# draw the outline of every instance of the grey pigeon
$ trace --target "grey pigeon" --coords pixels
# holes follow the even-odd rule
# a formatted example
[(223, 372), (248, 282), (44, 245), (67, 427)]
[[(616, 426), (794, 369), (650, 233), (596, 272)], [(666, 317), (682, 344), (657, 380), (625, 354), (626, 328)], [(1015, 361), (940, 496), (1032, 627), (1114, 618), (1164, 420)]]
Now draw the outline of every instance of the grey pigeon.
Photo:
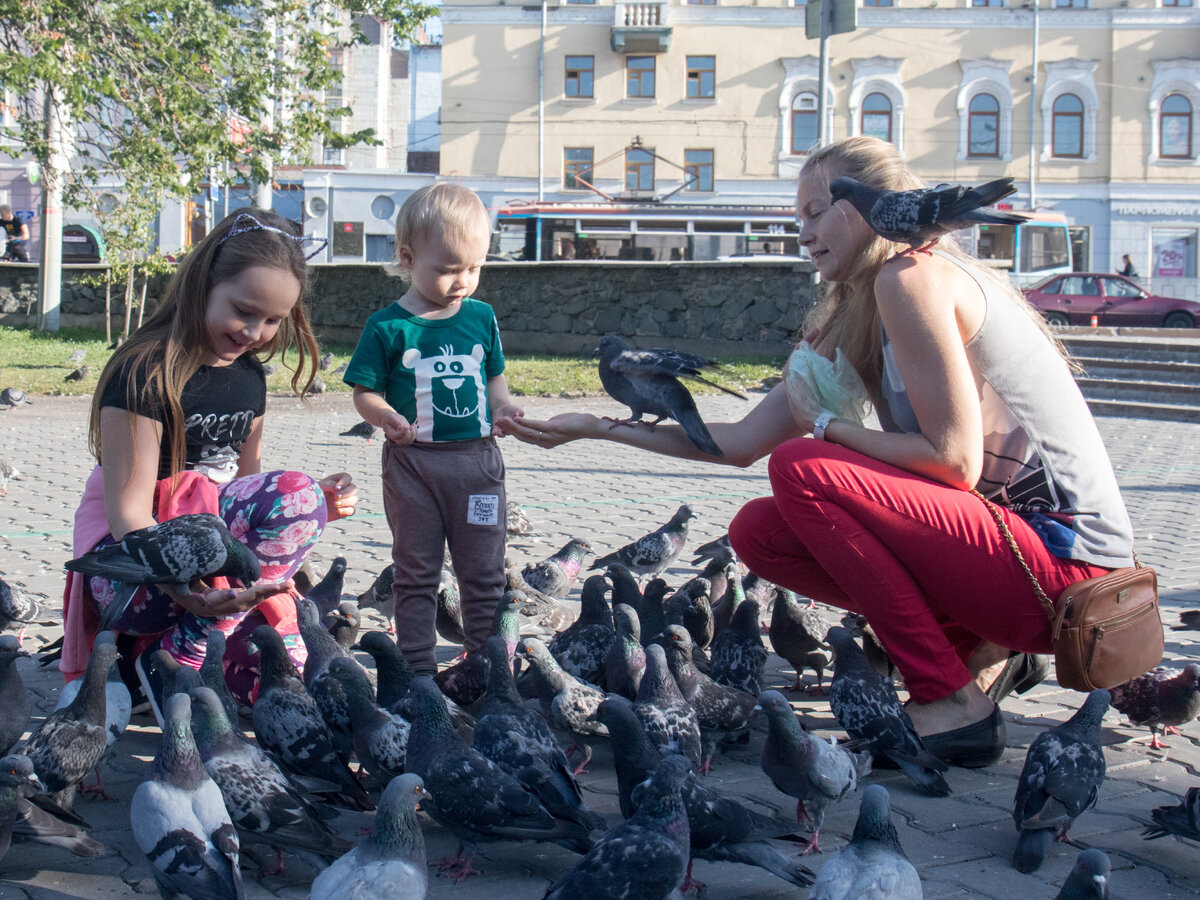
[(716, 539), (708, 542), (696, 548), (692, 561), (693, 565), (719, 560), (723, 563), (737, 559), (729, 541), (729, 537), (727, 533)]
[(671, 674), (663, 647), (657, 644), (647, 646), (647, 666), (634, 703), (634, 710), (652, 743), (665, 754), (676, 753), (686, 756), (695, 766), (699, 766), (703, 755), (699, 722), (695, 711), (683, 697)]
[(582, 853), (591, 845), (586, 839), (588, 829), (578, 823), (555, 817), (532, 792), (481, 753), (466, 745), (455, 733), (441, 693), (431, 679), (420, 675), (412, 681), (415, 709), (407, 755), (407, 768), (421, 777), (432, 796), (425, 804), (426, 813), (461, 840), (458, 854), (439, 863), (442, 875), (460, 881), (474, 872), (471, 865), (477, 842), (507, 840), (551, 841)]
[[(723, 796), (706, 787), (695, 774), (689, 774), (680, 788), (688, 817), (692, 857), (715, 861), (737, 862), (762, 868), (800, 887), (812, 884), (813, 872), (766, 843), (766, 839), (786, 836), (794, 829), (790, 820), (770, 818), (752, 810), (734, 798)], [(598, 716), (609, 730), (618, 784), (618, 796), (622, 815), (628, 819), (636, 810), (635, 789), (651, 776), (663, 758), (661, 752), (650, 743), (630, 704), (621, 698), (610, 698), (600, 705)], [(690, 862), (684, 886), (704, 887), (692, 879)]]
[(107, 851), (104, 845), (87, 836), (83, 820), (59, 807), (43, 794), (44, 786), (37, 778), (31, 761), (23, 755), (11, 755), (0, 758), (0, 861), (4, 857), (12, 843), (33, 842), (59, 847), (81, 857), (95, 857)]
[(435, 627), (439, 636), (452, 643), (465, 644), (465, 637), (461, 600), (456, 579), (450, 571), (443, 569), (436, 594)]
[(510, 500), (506, 500), (506, 534), (511, 535), (531, 535), (539, 533), (533, 522), (520, 505)]
[(889, 679), (896, 685), (903, 685), (903, 676), (893, 662), (864, 615), (848, 613), (840, 619), (840, 624), (851, 632), (852, 636), (861, 640), (862, 650), (873, 667), (884, 677)]
[(584, 753), (584, 758), (573, 771), (576, 776), (584, 771), (593, 751), (584, 740), (595, 735), (607, 735), (607, 730), (595, 717), (596, 710), (605, 697), (604, 692), (594, 685), (580, 680), (563, 671), (546, 646), (534, 638), (524, 638), (518, 645), (517, 653), (531, 663), (549, 687), (550, 698), (544, 705), (547, 717), (560, 728), (572, 732)]
[(327, 352), (320, 357), (318, 361), (318, 367), (320, 371), (327, 371), (332, 365), (334, 357), (332, 352)]
[(382, 785), (386, 785), (392, 778), (404, 772), (410, 724), (402, 718), (376, 706), (366, 674), (354, 660), (338, 657), (332, 661), (329, 668), (329, 676), (342, 683), (348, 700), (354, 752), (361, 766)]
[(332, 370), (332, 374), (337, 375), (343, 375), (348, 370), (350, 362), (351, 361), (347, 360), (336, 367)]
[(83, 365), (72, 371), (72, 372), (65, 376), (64, 381), (67, 382), (78, 382), (83, 380), (89, 376), (89, 366)]
[(269, 363), (263, 365), (264, 374), (269, 376), (277, 373), (280, 369), (280, 365), (276, 363)]
[(313, 380), (308, 390), (308, 393), (315, 395), (323, 394), (327, 388), (325, 383), (321, 377), (317, 376)]
[(146, 584), (166, 584), (185, 594), (192, 593), (192, 582), (212, 576), (228, 576), (248, 587), (259, 579), (261, 571), (258, 559), (246, 545), (232, 536), (223, 520), (217, 515), (201, 513), (183, 515), (148, 527), (129, 532), (121, 541), (90, 552), (65, 564), (67, 569), (87, 575), (99, 575), (127, 587), (101, 612), (100, 627), (107, 630), (117, 623), (133, 595), (135, 586)]
[(608, 831), (572, 870), (559, 881), (546, 896), (546, 900), (594, 900), (598, 898), (637, 898), (648, 900), (671, 897), (684, 881), (690, 857), (690, 838), (687, 813), (679, 790), (691, 767), (687, 759), (676, 754), (664, 759), (640, 791), (638, 810), (627, 820)]
[(574, 613), (556, 599), (536, 589), (527, 583), (515, 566), (506, 565), (505, 575), (506, 583), (506, 591), (515, 591), (521, 593), (526, 600), (526, 604), (522, 611), (522, 615), (532, 620), (535, 627), (556, 632), (566, 629), (575, 619)]
[(388, 623), (388, 634), (394, 634), (394, 620), (393, 571), (393, 565), (389, 563), (377, 576), (370, 587), (356, 598), (360, 609), (369, 608), (378, 610), (386, 619)]
[(348, 760), (353, 749), (350, 716), (350, 705), (343, 682), (329, 675), (329, 669), (333, 660), (343, 657), (343, 652), (333, 637), (320, 622), (316, 605), (311, 599), (304, 598), (297, 603), (297, 625), (307, 653), (302, 673), (303, 684), (314, 701), (340, 755)]
[(227, 717), (233, 727), (238, 727), (238, 706), (228, 686), (224, 671), (224, 657), (226, 646), (225, 634), (217, 629), (211, 629), (206, 636), (206, 646), (204, 660), (199, 670), (200, 682), (213, 691), (220, 701)]
[(96, 637), (79, 692), (73, 701), (64, 708), (51, 712), (31, 735), (20, 752), (30, 758), (39, 777), (54, 801), (65, 809), (71, 810), (77, 785), (98, 763), (108, 746), (108, 732), (106, 728), (106, 686), (108, 673), (117, 656), (115, 637), (111, 632), (102, 632)]
[(151, 872), (163, 897), (242, 898), (243, 892), (239, 864), (239, 838), (217, 785), (205, 772), (192, 734), (189, 696), (177, 692), (165, 700), (162, 744), (147, 778), (135, 790), (129, 809), (134, 839), (150, 864)]
[(25, 627), (31, 624), (50, 624), (56, 621), (45, 606), (36, 598), (15, 583), (11, 584), (0, 578), (0, 631), (18, 631), (18, 640), (22, 636)]
[(592, 553), (590, 545), (582, 539), (572, 538), (561, 548), (545, 560), (535, 564), (527, 564), (521, 572), (522, 577), (527, 585), (557, 600), (561, 599), (567, 595), (578, 577), (584, 558)]
[[(105, 686), (105, 724), (107, 744), (111, 747), (124, 732), (130, 721), (132, 710), (132, 697), (129, 689), (121, 678), (118, 666), (113, 666), (109, 671)], [(56, 700), (55, 709), (62, 709), (71, 703), (77, 695), (84, 682), (80, 677), (63, 686)]]
[(630, 418), (614, 422), (614, 427), (639, 422), (644, 414), (657, 416), (652, 426), (666, 418), (675, 420), (698, 450), (723, 459), (724, 453), (711, 436), (689, 391), (679, 379), (683, 378), (703, 383), (745, 400), (745, 395), (702, 377), (700, 373), (716, 365), (703, 357), (663, 348), (633, 350), (619, 336), (607, 335), (600, 342), (594, 354), (599, 357), (599, 376), (604, 389), (614, 400), (630, 408)]
[(19, 470), (11, 461), (6, 458), (0, 458), (0, 495), (7, 495), (8, 491), (8, 484), (10, 480), (20, 480), (21, 474)]
[(362, 636), (359, 646), (374, 658), (377, 681), (377, 703), (384, 709), (392, 709), (406, 698), (413, 675), (411, 668), (394, 640), (381, 632), (373, 631)]
[(635, 608), (625, 604), (618, 604), (613, 607), (612, 614), (615, 627), (615, 633), (605, 658), (604, 670), (606, 690), (634, 700), (646, 666), (646, 655), (640, 639), (640, 625)]
[(11, 407), (26, 405), (32, 405), (33, 401), (21, 390), (13, 387), (9, 387), (0, 392), (0, 405)]
[(869, 760), (857, 759), (831, 739), (828, 743), (808, 733), (783, 695), (771, 689), (758, 697), (758, 704), (768, 719), (768, 734), (762, 752), (762, 769), (779, 790), (797, 800), (796, 822), (809, 821), (812, 826), (812, 835), (804, 852), (819, 852), (819, 832), (828, 809), (848, 793), (856, 789), (859, 777), (869, 771)]
[(370, 423), (365, 421), (360, 421), (345, 431), (341, 432), (338, 436), (347, 436), (365, 439), (368, 446), (373, 445), (373, 440), (378, 432), (378, 428)]
[[(468, 652), (458, 663), (437, 673), (434, 677), (434, 681), (445, 696), (460, 706), (470, 706), (479, 700), (487, 690), (489, 663), (486, 647), (482, 647), (477, 650)], [(510, 661), (519, 641), (518, 609), (524, 602), (517, 596), (508, 592), (505, 600), (496, 605), (492, 634), (502, 638), (508, 650)]]
[(614, 633), (613, 615), (607, 599), (609, 588), (604, 575), (593, 575), (586, 580), (581, 591), (579, 618), (570, 626), (551, 640), (547, 648), (566, 672), (586, 681), (599, 684), (603, 678), (605, 658), (612, 644)]
[(566, 757), (545, 720), (539, 713), (527, 708), (516, 689), (509, 650), (502, 637), (492, 636), (487, 641), (486, 650), (490, 662), (487, 693), (474, 732), (473, 747), (536, 794), (543, 805), (557, 817), (578, 823), (590, 829), (607, 827), (604, 820), (587, 809)]
[(653, 578), (647, 584), (636, 608), (641, 626), (641, 641), (644, 646), (649, 644), (668, 624), (664, 602), (669, 592), (669, 587), (662, 578)]
[(838, 626), (828, 630), (827, 639), (835, 652), (835, 673), (829, 688), (830, 708), (851, 739), (858, 742), (876, 756), (883, 756), (895, 763), (911, 781), (934, 796), (947, 796), (951, 791), (943, 776), (948, 766), (924, 748), (919, 735), (901, 704), (893, 686), (876, 672), (846, 629)]
[(841, 176), (829, 183), (832, 203), (847, 199), (876, 233), (887, 240), (909, 244), (911, 248), (921, 248), (936, 242), (940, 237), (953, 231), (979, 224), (1019, 224), (1025, 221), (1025, 216), (985, 209), (1017, 191), (1011, 177), (994, 180), (976, 188), (959, 185), (940, 185), (936, 187), (902, 191), (880, 190), (868, 187), (849, 177)]
[(0, 635), (0, 753), (7, 754), (23, 736), (32, 712), (32, 702), (30, 694), (16, 665), (17, 657), (30, 657), (28, 652), (21, 650), (18, 639), (13, 635)]
[(1195, 719), (1200, 712), (1200, 664), (1192, 663), (1179, 670), (1168, 667), (1157, 667), (1111, 690), (1111, 705), (1127, 717), (1133, 725), (1149, 726), (1151, 733), (1150, 749), (1159, 749), (1167, 746), (1157, 737), (1160, 729), (1167, 733), (1178, 733), (1176, 727)]
[[(714, 623), (714, 639), (728, 627), (738, 606), (746, 599), (745, 591), (741, 579), (731, 572), (727, 580), (726, 587), (724, 593), (711, 603)], [(736, 573), (737, 563), (731, 564)]]
[[(748, 724), (757, 700), (748, 693), (719, 684), (695, 668), (692, 661), (692, 646), (690, 636), (686, 629), (678, 625), (670, 625), (655, 641), (664, 649), (669, 670), (683, 698), (694, 711), (703, 737), (711, 735), (725, 743), (748, 740)], [(705, 741), (704, 759), (700, 771), (706, 773), (710, 770), (712, 752), (709, 748), (709, 741)]]
[(364, 790), (355, 779), (335, 747), (329, 731), (314, 700), (307, 692), (286, 652), (282, 638), (270, 625), (260, 625), (251, 633), (251, 641), (258, 649), (261, 656), (259, 693), (252, 711), (254, 732), (258, 741), (286, 771), (296, 776), (316, 778), (336, 783), (341, 789), (339, 801), (353, 809), (368, 810), (371, 805)]
[(418, 775), (407, 773), (392, 780), (383, 793), (371, 835), (319, 874), (312, 883), (311, 896), (320, 900), (364, 900), (368, 898), (395, 898), (399, 900), (423, 900), (428, 889), (424, 838), (416, 812), (419, 805), (430, 797)]
[(759, 622), (759, 603), (748, 599), (738, 605), (728, 627), (715, 638), (710, 649), (711, 667), (710, 673), (713, 680), (720, 684), (744, 691), (756, 697), (764, 688), (765, 670), (768, 654), (762, 640)]
[(691, 636), (694, 646), (704, 649), (708, 647), (713, 637), (713, 616), (709, 600), (711, 589), (711, 582), (702, 577), (698, 576), (691, 579), (673, 595), (664, 602), (668, 623), (685, 627)]
[(328, 571), (318, 583), (304, 593), (304, 598), (314, 602), (318, 611), (318, 619), (323, 616), (337, 609), (341, 599), (347, 562), (344, 557), (339, 556), (333, 560)]
[(86, 348), (73, 351), (67, 358), (68, 364), (77, 365), (83, 362), (87, 354)]
[(637, 575), (655, 577), (672, 564), (679, 555), (687, 539), (688, 523), (695, 515), (689, 505), (683, 504), (665, 525), (608, 555), (594, 561), (590, 569), (602, 569), (614, 562), (622, 564)]
[(283, 852), (294, 853), (318, 870), (350, 848), (350, 844), (333, 832), (280, 769), (258, 745), (242, 736), (231, 724), (217, 695), (210, 688), (199, 686), (192, 690), (192, 725), (195, 742), (206, 772), (219, 787), (226, 807), (243, 843), (259, 843)]
[(1109, 882), (1111, 875), (1111, 863), (1107, 855), (1099, 849), (1091, 848), (1080, 853), (1072, 870), (1055, 900), (1106, 900), (1110, 897)]
[(1187, 838), (1194, 841), (1200, 841), (1200, 788), (1192, 787), (1187, 790), (1184, 798), (1178, 805), (1157, 807), (1150, 812), (1155, 825), (1147, 826), (1143, 834), (1148, 840), (1171, 834)]
[(821, 869), (809, 894), (809, 900), (919, 900), (924, 896), (919, 875), (904, 853), (890, 815), (890, 803), (887, 790), (880, 785), (870, 785), (864, 790), (859, 813), (851, 840), (837, 851)]
[(350, 602), (343, 602), (332, 612), (322, 617), (322, 624), (328, 630), (343, 653), (348, 656), (352, 654), (353, 648), (357, 642), (361, 624), (357, 606)]
[(1082, 706), (1069, 720), (1038, 735), (1028, 750), (1015, 795), (1013, 817), (1019, 836), (1013, 859), (1014, 868), (1025, 873), (1036, 871), (1041, 865), (1055, 835), (1064, 840), (1071, 825), (1079, 815), (1095, 804), (1107, 768), (1100, 740), (1101, 724), (1111, 696), (1106, 690), (1093, 690)]
[(615, 562), (609, 564), (605, 570), (607, 576), (612, 587), (612, 607), (623, 603), (638, 611), (642, 601), (642, 593), (637, 580), (629, 570), (620, 563)]
[(825, 669), (830, 663), (829, 645), (824, 642), (830, 626), (815, 609), (809, 609), (801, 605), (791, 591), (782, 590), (777, 598), (772, 613), (770, 629), (770, 641), (775, 653), (784, 658), (795, 669), (796, 681), (788, 690), (797, 691), (803, 690), (802, 671), (810, 667), (817, 674), (817, 691), (821, 690)]

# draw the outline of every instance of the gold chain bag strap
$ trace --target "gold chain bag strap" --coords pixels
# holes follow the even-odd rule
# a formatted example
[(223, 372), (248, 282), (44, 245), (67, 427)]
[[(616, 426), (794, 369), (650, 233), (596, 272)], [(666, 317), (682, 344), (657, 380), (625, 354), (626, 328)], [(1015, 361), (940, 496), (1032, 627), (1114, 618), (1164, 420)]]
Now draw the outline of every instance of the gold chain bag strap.
[(1020, 565), (1027, 575), (1050, 620), (1057, 680), (1062, 686), (1079, 691), (1111, 688), (1124, 683), (1159, 664), (1163, 656), (1164, 638), (1158, 605), (1156, 572), (1151, 568), (1142, 565), (1134, 554), (1135, 566), (1115, 569), (1102, 576), (1077, 582), (1067, 587), (1054, 604), (1040, 586), (998, 509), (977, 490), (974, 494), (985, 504)]

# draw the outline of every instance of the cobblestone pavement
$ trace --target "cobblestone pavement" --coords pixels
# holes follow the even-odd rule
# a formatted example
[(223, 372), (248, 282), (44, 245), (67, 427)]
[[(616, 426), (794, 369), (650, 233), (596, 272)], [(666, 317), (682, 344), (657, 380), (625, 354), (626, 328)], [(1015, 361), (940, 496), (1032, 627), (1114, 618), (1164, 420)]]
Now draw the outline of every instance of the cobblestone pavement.
[[(542, 533), (512, 542), (511, 556), (519, 562), (540, 560), (574, 536), (582, 536), (603, 553), (665, 522), (679, 504), (688, 501), (700, 516), (692, 524), (690, 547), (720, 535), (740, 503), (768, 492), (763, 461), (745, 470), (670, 460), (599, 442), (579, 443), (547, 452), (505, 440), (509, 496), (530, 514)], [(984, 770), (951, 769), (948, 778), (954, 793), (944, 800), (921, 795), (893, 771), (870, 776), (889, 788), (902, 844), (921, 873), (928, 898), (967, 896), (1003, 898), (1055, 896), (1078, 851), (1057, 843), (1038, 874), (1020, 875), (1008, 863), (1015, 839), (1011, 816), (1012, 797), (1026, 749), (1039, 731), (1068, 717), (1083, 698), (1049, 681), (1028, 694), (1004, 701), (1010, 744), (1000, 764)], [(1081, 846), (1101, 847), (1114, 859), (1113, 896), (1170, 898), (1200, 894), (1200, 858), (1194, 845), (1168, 838), (1148, 843), (1139, 835), (1153, 807), (1173, 803), (1200, 778), (1200, 725), (1192, 724), (1163, 751), (1147, 750), (1147, 735), (1110, 710), (1103, 728), (1109, 775), (1096, 808), (1083, 815), (1071, 833)], [(57, 601), (62, 591), (61, 565), (69, 557), (72, 516), (90, 461), (86, 448), (87, 398), (48, 398), (0, 415), (0, 452), (23, 472), (0, 501), (0, 574)], [(1193, 507), (1200, 494), (1200, 453), (1195, 425), (1129, 419), (1100, 420), (1136, 526), (1140, 556), (1159, 570), (1165, 621), (1174, 624), (1182, 608), (1200, 607), (1200, 563), (1194, 549), (1200, 530)], [(16, 846), (0, 864), (0, 898), (119, 897), (156, 892), (148, 870), (128, 831), (128, 801), (158, 745), (154, 720), (140, 715), (102, 765), (114, 802), (82, 798), (76, 809), (93, 824), (93, 835), (112, 850), (96, 860), (80, 860), (54, 848), (27, 844)], [(290, 397), (270, 399), (263, 465), (323, 473), (345, 469), (355, 474), (363, 498), (356, 517), (331, 526), (312, 556), (319, 573), (339, 554), (349, 559), (346, 592), (362, 592), (389, 557), (378, 476), (379, 447), (337, 435), (358, 420), (347, 395), (324, 395), (305, 406)], [(475, 864), (484, 873), (458, 886), (432, 877), (429, 897), (537, 898), (577, 857), (555, 845), (485, 844)], [(760, 734), (748, 746), (720, 758), (707, 784), (771, 810), (790, 811), (795, 803), (776, 791), (757, 768)], [(715, 898), (800, 897), (803, 892), (758, 869), (700, 861), (694, 871)], [(247, 853), (243, 858), (247, 897), (306, 898), (313, 873), (299, 860), (290, 861), (287, 875), (262, 877)], [(614, 823), (619, 817), (608, 749), (602, 744), (582, 783), (588, 804)], [(858, 809), (857, 793), (831, 810), (823, 830), (825, 855), (810, 859), (816, 868), (849, 837)], [(40, 714), (51, 708), (62, 681), (58, 673), (22, 660), (21, 672), (40, 699)], [(797, 695), (796, 707), (810, 726), (827, 735), (838, 728), (823, 698)], [(610, 401), (529, 400), (526, 412), (541, 417), (574, 407), (613, 413)], [(705, 397), (700, 406), (710, 420), (733, 420), (745, 409), (739, 401)], [(1167, 631), (1167, 659), (1195, 658), (1193, 631)], [(427, 821), (428, 856), (434, 861), (456, 848), (451, 836)], [(787, 664), (772, 656), (770, 684), (779, 687), (793, 680)], [(336, 822), (352, 838), (370, 818), (345, 814)], [(56, 627), (30, 629), (30, 650), (58, 636)], [(693, 571), (681, 563), (667, 573), (676, 584)]]

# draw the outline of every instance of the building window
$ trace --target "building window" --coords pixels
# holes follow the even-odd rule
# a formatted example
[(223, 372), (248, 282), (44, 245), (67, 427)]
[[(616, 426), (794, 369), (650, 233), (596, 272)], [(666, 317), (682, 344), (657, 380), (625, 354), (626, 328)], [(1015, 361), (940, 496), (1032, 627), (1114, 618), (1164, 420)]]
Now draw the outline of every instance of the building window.
[(863, 101), (861, 111), (861, 122), (860, 133), (865, 136), (872, 136), (888, 142), (892, 142), (892, 103), (885, 94), (878, 92), (867, 94)]
[(1077, 95), (1065, 92), (1055, 100), (1052, 107), (1052, 156), (1063, 158), (1083, 158), (1084, 104)]
[(654, 191), (654, 157), (650, 152), (640, 148), (630, 148), (626, 150), (625, 163), (625, 189), (630, 192), (649, 191)]
[(1161, 103), (1159, 121), (1160, 157), (1164, 159), (1191, 159), (1192, 153), (1193, 113), (1192, 104), (1183, 94), (1176, 93), (1167, 96)]
[(1001, 7), (1004, 5), (1002, 0), (972, 0), (972, 7)]
[(1000, 104), (994, 96), (988, 93), (982, 93), (975, 96), (970, 102), (968, 109), (968, 157), (982, 157), (999, 158)]
[(716, 0), (686, 0), (686, 5), (716, 5)]
[(1055, 0), (1055, 8), (1087, 8), (1088, 5), (1087, 0)]
[(1197, 230), (1188, 228), (1151, 228), (1153, 260), (1152, 277), (1156, 279), (1164, 277), (1169, 278), (1195, 278), (1197, 273)]
[(654, 56), (628, 56), (626, 60), (627, 88), (627, 98), (655, 98), (655, 71), (656, 61)]
[(594, 56), (567, 56), (565, 60), (565, 96), (576, 98), (592, 98), (594, 81)]
[[(329, 51), (329, 69), (337, 75), (337, 80), (325, 90), (325, 103), (327, 110), (339, 110), (345, 106), (343, 98), (344, 52), (339, 49)], [(343, 165), (345, 161), (345, 149), (326, 146), (323, 149), (322, 160), (325, 165)], [(330, 120), (330, 129), (337, 134), (345, 133), (346, 116), (333, 116)]]
[(799, 93), (792, 102), (791, 131), (791, 154), (807, 154), (818, 141), (818, 127), (817, 96), (811, 93)]
[(582, 190), (589, 189), (592, 180), (590, 171), (593, 166), (593, 148), (564, 148), (564, 167), (563, 188), (570, 190)]
[(863, 7), (889, 7), (893, 6), (894, 0), (863, 0)]
[(685, 150), (685, 190), (691, 191), (710, 192), (714, 191), (714, 152), (710, 149), (705, 150)]
[(1192, 7), (1194, 4), (1194, 0), (1162, 0), (1162, 7)]
[(713, 98), (715, 94), (715, 56), (687, 56), (687, 72), (686, 95), (689, 99), (708, 98)]
[(568, 4), (594, 4), (597, 0), (564, 0), (562, 1)]

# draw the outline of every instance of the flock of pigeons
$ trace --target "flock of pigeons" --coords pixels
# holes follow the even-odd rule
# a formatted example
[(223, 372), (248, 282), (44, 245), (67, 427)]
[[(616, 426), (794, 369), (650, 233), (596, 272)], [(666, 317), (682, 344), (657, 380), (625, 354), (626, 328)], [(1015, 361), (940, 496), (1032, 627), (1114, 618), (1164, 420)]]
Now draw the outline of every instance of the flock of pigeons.
[[(214, 631), (200, 671), (180, 667), (161, 651), (154, 662), (164, 681), (161, 748), (130, 803), (131, 830), (164, 897), (242, 897), (239, 848), (253, 844), (302, 859), (319, 871), (311, 887), (314, 900), (377, 896), (424, 897), (428, 874), (418, 808), (461, 841), (458, 853), (438, 864), (439, 875), (460, 880), (473, 874), (476, 845), (496, 841), (550, 841), (582, 856), (545, 895), (554, 898), (664, 898), (703, 888), (690, 874), (695, 858), (756, 866), (820, 898), (922, 897), (921, 880), (899, 844), (884, 786), (865, 786), (853, 837), (814, 874), (800, 859), (815, 852), (826, 812), (859, 788), (874, 764), (899, 768), (922, 792), (949, 795), (944, 763), (925, 751), (903, 708), (868, 627), (851, 616), (831, 627), (818, 608), (742, 569), (724, 538), (702, 546), (692, 563), (703, 570), (675, 590), (660, 577), (683, 551), (693, 513), (685, 504), (660, 528), (604, 557), (576, 538), (541, 563), (508, 568), (509, 586), (486, 648), (466, 654), (432, 678), (414, 675), (391, 637), (379, 631), (360, 632), (359, 608), (374, 607), (390, 618), (391, 572), (385, 569), (356, 604), (341, 601), (346, 562), (340, 557), (318, 583), (305, 585), (297, 616), (308, 659), (298, 672), (276, 630), (264, 624), (252, 634), (262, 665), (259, 694), (251, 711), (240, 711), (224, 683), (224, 637)], [(25, 654), (16, 635), (0, 635), (0, 754), (0, 829), (0, 854), (13, 842), (40, 841), (86, 857), (105, 852), (72, 805), (76, 791), (103, 790), (99, 766), (130, 720), (130, 694), (117, 673), (115, 636), (106, 630), (98, 636), (87, 670), (24, 742), (33, 707), (14, 661)], [(1073, 718), (1041, 734), (1030, 746), (1014, 802), (1015, 868), (1036, 871), (1050, 847), (1096, 800), (1106, 772), (1099, 727), (1109, 703), (1153, 731), (1188, 721), (1200, 713), (1200, 664), (1177, 672), (1159, 668), (1111, 692), (1093, 691)], [(237, 570), (236, 552), (223, 555), (195, 521), (71, 562), (72, 568), (159, 583), (186, 584), (200, 568)], [(776, 788), (796, 801), (796, 815), (770, 816), (708, 786), (704, 778), (724, 749), (752, 741), (763, 727), (761, 770)], [(766, 687), (764, 634), (798, 674), (811, 668), (820, 691), (830, 665), (829, 705), (849, 740), (822, 739), (808, 731), (782, 692)], [(601, 739), (610, 741), (623, 823), (612, 824), (586, 806), (578, 781)], [(1082, 852), (1059, 898), (1108, 897), (1109, 860), (1095, 849)], [(1200, 841), (1200, 788), (1192, 788), (1179, 806), (1155, 809), (1147, 836), (1179, 835)], [(0, 580), (0, 630), (51, 619), (37, 599)], [(371, 834), (355, 845), (329, 825), (333, 807), (376, 812)], [(438, 599), (438, 632), (461, 642), (460, 598), (447, 571)], [(561, 601), (580, 583), (580, 613), (575, 617)], [(509, 529), (528, 529), (528, 520), (513, 506)], [(801, 842), (805, 853), (786, 852), (779, 840)]]

